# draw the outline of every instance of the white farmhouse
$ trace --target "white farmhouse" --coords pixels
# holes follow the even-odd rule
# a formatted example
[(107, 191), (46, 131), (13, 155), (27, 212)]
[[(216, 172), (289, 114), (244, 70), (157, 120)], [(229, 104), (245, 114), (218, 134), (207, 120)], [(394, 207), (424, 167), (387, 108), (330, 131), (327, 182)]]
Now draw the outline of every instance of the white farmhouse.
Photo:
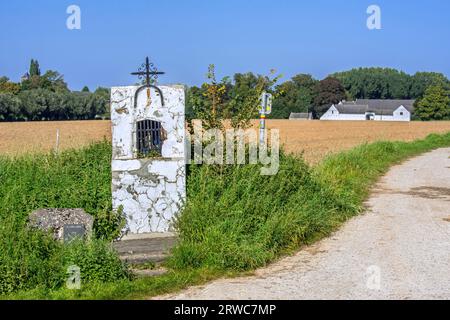
[(414, 104), (415, 100), (387, 100), (365, 99), (355, 100), (357, 101), (348, 102), (344, 101), (330, 107), (326, 113), (319, 120), (367, 121), (365, 120), (384, 121), (411, 121), (411, 115), (414, 109)]

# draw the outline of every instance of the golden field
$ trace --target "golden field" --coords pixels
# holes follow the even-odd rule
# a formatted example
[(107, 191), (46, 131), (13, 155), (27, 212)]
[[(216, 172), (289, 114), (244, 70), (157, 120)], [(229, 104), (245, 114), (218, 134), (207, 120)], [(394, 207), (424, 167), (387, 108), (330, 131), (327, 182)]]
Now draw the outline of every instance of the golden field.
[[(429, 133), (441, 133), (450, 132), (450, 121), (434, 122), (411, 122), (407, 123), (389, 122), (358, 122), (336, 121), (307, 121), (267, 120), (268, 129), (276, 128), (280, 130), (281, 139), (285, 149), (289, 152), (303, 152), (308, 162), (315, 163), (328, 154), (343, 150), (349, 149), (362, 143), (383, 140), (409, 141), (426, 137)], [(56, 142), (56, 130), (60, 129), (60, 149), (77, 148), (102, 139), (111, 139), (110, 121), (66, 121), (62, 122), (44, 122), (0, 123), (0, 155), (19, 155), (25, 153), (45, 152), (53, 149)]]

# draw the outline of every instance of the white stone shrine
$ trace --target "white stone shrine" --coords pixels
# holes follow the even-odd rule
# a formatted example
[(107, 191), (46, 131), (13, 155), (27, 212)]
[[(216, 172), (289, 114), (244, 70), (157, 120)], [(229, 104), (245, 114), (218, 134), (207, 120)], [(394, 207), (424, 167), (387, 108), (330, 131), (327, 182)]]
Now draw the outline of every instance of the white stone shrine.
[(128, 234), (160, 233), (173, 231), (173, 223), (183, 206), (186, 197), (185, 168), (185, 98), (184, 87), (179, 84), (169, 86), (137, 86), (115, 87), (111, 88), (111, 110), (113, 155), (112, 156), (112, 202), (114, 210), (123, 210), (127, 223), (124, 231)]

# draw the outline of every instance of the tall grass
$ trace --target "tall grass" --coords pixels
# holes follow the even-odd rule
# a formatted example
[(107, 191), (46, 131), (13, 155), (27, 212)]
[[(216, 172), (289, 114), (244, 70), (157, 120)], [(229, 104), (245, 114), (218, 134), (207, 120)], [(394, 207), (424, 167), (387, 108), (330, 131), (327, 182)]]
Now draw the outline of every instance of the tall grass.
[(74, 265), (80, 268), (80, 277), (83, 284), (115, 281), (130, 278), (128, 270), (120, 260), (109, 242), (95, 239), (87, 243), (81, 242), (76, 242), (66, 245), (53, 240), (51, 236), (35, 230), (30, 230), (20, 223), (11, 219), (1, 219), (0, 224), (0, 294), (10, 293), (22, 290), (36, 289), (53, 290), (64, 287), (69, 275), (68, 268)]
[(274, 259), (281, 252), (308, 242), (317, 237), (328, 233), (342, 220), (353, 213), (350, 207), (346, 206), (326, 185), (315, 179), (312, 169), (300, 158), (282, 153), (280, 160), (280, 168), (278, 174), (269, 177), (260, 175), (260, 166), (254, 165), (218, 167), (210, 166), (192, 166), (188, 181), (188, 200), (187, 205), (177, 224), (181, 241), (175, 249), (169, 265), (177, 269), (208, 267), (229, 270), (249, 270), (261, 266)]
[[(188, 178), (188, 200), (184, 211), (177, 222), (180, 240), (167, 264), (171, 272), (163, 276), (130, 281), (125, 279), (104, 284), (95, 281), (76, 292), (64, 290), (48, 291), (50, 287), (60, 285), (48, 272), (50, 268), (42, 269), (42, 277), (48, 276), (47, 288), (18, 293), (13, 297), (26, 298), (120, 298), (160, 294), (227, 274), (233, 274), (263, 266), (284, 254), (328, 235), (345, 221), (362, 210), (362, 204), (374, 182), (394, 164), (412, 156), (437, 148), (450, 146), (450, 133), (443, 135), (431, 135), (423, 140), (412, 142), (381, 142), (363, 145), (349, 151), (329, 156), (315, 167), (310, 167), (300, 158), (290, 155), (281, 154), (279, 174), (269, 177), (261, 176), (258, 165), (232, 166), (190, 166)], [(58, 206), (83, 207), (97, 217), (102, 213), (106, 214), (110, 208), (110, 150), (108, 145), (100, 144), (81, 151), (74, 151), (63, 156), (66, 161), (55, 159), (54, 165), (48, 165), (45, 159), (19, 161), (20, 171), (15, 171), (15, 164), (6, 160), (0, 160), (1, 169), (7, 168), (7, 173), (0, 171), (9, 183), (0, 186), (0, 197), (9, 197), (12, 202), (1, 200), (3, 207), (0, 216), (17, 215), (23, 218), (29, 210), (45, 205)], [(51, 265), (60, 263), (57, 254), (54, 261), (47, 253), (55, 244), (38, 235), (33, 235), (39, 239), (21, 243), (24, 248), (28, 242), (38, 241), (40, 251), (31, 250), (33, 246), (18, 252), (29, 255), (28, 271), (33, 275), (33, 261), (42, 261)], [(4, 238), (14, 239), (14, 235), (5, 233), (1, 237), (0, 242), (9, 248)], [(104, 281), (122, 278), (113, 273), (108, 277), (96, 277)], [(87, 268), (100, 260), (85, 258)], [(34, 202), (29, 203), (25, 191), (29, 193)], [(36, 166), (37, 176), (29, 166)], [(86, 254), (92, 258), (98, 254)], [(116, 261), (110, 258), (101, 261)], [(99, 201), (88, 199), (92, 196)], [(97, 171), (100, 177), (94, 177)]]
[[(106, 141), (81, 150), (66, 151), (57, 156), (50, 154), (29, 155), (16, 158), (0, 157), (0, 294), (35, 288), (57, 289), (64, 285), (67, 278), (67, 266), (76, 265), (81, 268), (81, 277), (83, 282), (112, 281), (129, 277), (126, 266), (119, 260), (109, 241), (118, 232), (117, 227), (121, 220), (111, 213), (110, 164), (110, 147)], [(30, 230), (26, 225), (28, 215), (31, 211), (41, 208), (83, 208), (95, 217), (96, 237), (88, 243), (76, 243), (66, 246), (53, 240), (50, 236), (36, 230)]]
[(365, 144), (345, 152), (332, 155), (326, 158), (314, 169), (316, 178), (330, 187), (339, 198), (350, 206), (359, 207), (367, 196), (371, 186), (375, 183), (380, 176), (387, 172), (391, 166), (408, 158), (437, 148), (450, 146), (450, 133), (440, 135), (438, 134), (431, 134), (424, 139), (411, 142), (386, 142), (382, 141), (369, 144)]
[(42, 208), (83, 208), (87, 212), (95, 217), (95, 230), (98, 237), (110, 239), (117, 235), (113, 227), (118, 227), (120, 221), (112, 213), (110, 180), (111, 182), (111, 148), (109, 142), (104, 141), (82, 149), (65, 151), (58, 155), (44, 154), (26, 155), (14, 158), (6, 157), (0, 157), (0, 219), (8, 217), (14, 217), (19, 221), (24, 221), (31, 211)]
[(378, 142), (361, 146), (349, 151), (330, 156), (324, 160), (317, 167), (311, 168), (301, 159), (291, 155), (282, 155), (280, 161), (280, 170), (277, 175), (270, 177), (259, 176), (259, 166), (233, 166), (222, 168), (207, 166), (193, 167), (188, 180), (188, 204), (178, 223), (181, 241), (174, 250), (170, 265), (176, 269), (207, 267), (228, 270), (250, 270), (264, 265), (289, 249), (296, 249), (317, 239), (328, 235), (350, 217), (359, 213), (372, 185), (391, 165), (411, 156), (440, 147), (450, 145), (450, 133), (443, 135), (430, 135), (426, 139), (413, 142)]

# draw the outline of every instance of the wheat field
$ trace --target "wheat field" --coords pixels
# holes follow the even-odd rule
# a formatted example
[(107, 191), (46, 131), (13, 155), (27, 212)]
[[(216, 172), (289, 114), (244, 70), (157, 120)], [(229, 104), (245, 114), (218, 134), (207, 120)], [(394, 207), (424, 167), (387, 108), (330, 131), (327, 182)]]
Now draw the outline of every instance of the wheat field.
[[(411, 122), (407, 123), (387, 122), (311, 121), (267, 120), (268, 129), (279, 129), (282, 143), (286, 151), (296, 153), (303, 152), (307, 162), (316, 163), (328, 154), (349, 149), (363, 143), (381, 140), (410, 141), (426, 137), (429, 133), (441, 133), (450, 132), (450, 121), (434, 122)], [(26, 153), (46, 152), (55, 149), (57, 129), (60, 133), (60, 149), (78, 148), (92, 142), (104, 139), (111, 140), (111, 126), (110, 121), (66, 121), (58, 122), (32, 122), (0, 123), (0, 155), (16, 156)], [(257, 120), (254, 125), (257, 127)]]

